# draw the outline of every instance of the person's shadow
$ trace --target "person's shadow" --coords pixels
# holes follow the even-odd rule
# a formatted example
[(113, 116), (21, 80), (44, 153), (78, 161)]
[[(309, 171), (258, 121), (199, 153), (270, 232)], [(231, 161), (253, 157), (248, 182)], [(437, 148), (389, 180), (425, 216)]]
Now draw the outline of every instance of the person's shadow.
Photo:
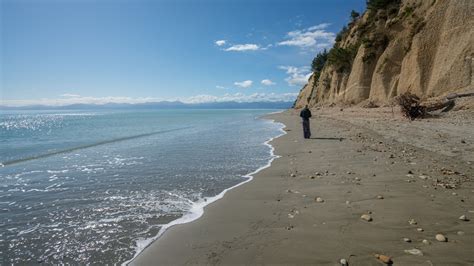
[(322, 140), (337, 140), (342, 141), (346, 139), (344, 138), (336, 138), (326, 137), (328, 138), (322, 137), (312, 137), (309, 139)]

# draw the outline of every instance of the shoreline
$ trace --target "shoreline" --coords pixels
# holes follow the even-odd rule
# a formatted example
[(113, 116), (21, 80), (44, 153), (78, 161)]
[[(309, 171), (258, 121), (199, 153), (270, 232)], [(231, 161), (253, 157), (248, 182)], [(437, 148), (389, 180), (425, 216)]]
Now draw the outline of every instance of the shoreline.
[(159, 240), (162, 235), (170, 228), (177, 225), (182, 225), (193, 222), (201, 217), (204, 213), (204, 209), (209, 205), (223, 198), (227, 192), (249, 182), (251, 182), (256, 174), (265, 169), (271, 166), (274, 160), (281, 156), (274, 154), (275, 148), (269, 143), (278, 138), (287, 134), (287, 132), (283, 130), (286, 126), (283, 123), (277, 122), (273, 119), (268, 118), (269, 116), (285, 112), (284, 110), (261, 115), (258, 119), (268, 120), (273, 123), (280, 124), (281, 127), (279, 128), (280, 134), (265, 141), (263, 144), (264, 145), (270, 148), (270, 159), (266, 164), (247, 174), (242, 176), (247, 179), (231, 187), (225, 189), (218, 194), (212, 197), (208, 197), (203, 199), (198, 202), (194, 203), (192, 208), (185, 215), (162, 226), (156, 236), (151, 238), (142, 240), (139, 243), (137, 240), (136, 254), (129, 260), (120, 264), (122, 265), (129, 265), (146, 249), (155, 242)]
[[(470, 252), (474, 246), (474, 226), (472, 221), (462, 221), (457, 218), (462, 215), (474, 216), (473, 202), (474, 185), (471, 178), (474, 172), (469, 155), (474, 135), (467, 136), (465, 150), (460, 152), (461, 156), (452, 157), (423, 148), (424, 142), (417, 147), (413, 139), (396, 138), (368, 125), (375, 120), (371, 116), (360, 124), (345, 121), (352, 118), (325, 115), (324, 110), (316, 111), (312, 126), (314, 139), (303, 141), (299, 121), (294, 110), (268, 116), (285, 125), (287, 134), (271, 141), (275, 151), (280, 157), (268, 167), (255, 174), (252, 182), (246, 182), (231, 190), (220, 200), (206, 206), (202, 217), (189, 223), (173, 226), (132, 261), (130, 265), (169, 264), (259, 264), (265, 263), (302, 264), (335, 264), (344, 257), (352, 265), (380, 265), (374, 257), (375, 253), (393, 256), (395, 263), (408, 264), (438, 263), (443, 264), (465, 264), (474, 262), (474, 256)], [(402, 120), (394, 120), (388, 115), (380, 120), (380, 124), (397, 122), (414, 127), (428, 127), (418, 132), (421, 140), (431, 125), (443, 127), (450, 122), (442, 119), (412, 124)], [(447, 243), (437, 242), (434, 236), (440, 232), (449, 238)], [(369, 214), (373, 220), (369, 222), (360, 219), (362, 214)], [(369, 110), (353, 109), (356, 116)], [(472, 130), (472, 115), (466, 129)], [(424, 255), (414, 255), (408, 252), (416, 250)], [(378, 114), (386, 111), (380, 109), (371, 112)], [(327, 113), (338, 113), (334, 109)], [(412, 218), (417, 225), (410, 224)]]

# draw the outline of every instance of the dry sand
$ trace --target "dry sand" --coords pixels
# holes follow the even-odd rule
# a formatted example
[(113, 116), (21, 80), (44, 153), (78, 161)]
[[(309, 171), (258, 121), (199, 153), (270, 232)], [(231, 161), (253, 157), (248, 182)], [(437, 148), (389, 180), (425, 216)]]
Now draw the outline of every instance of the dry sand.
[[(273, 162), (272, 166), (258, 173), (252, 181), (230, 191), (220, 200), (206, 207), (204, 215), (194, 222), (175, 226), (166, 231), (161, 238), (146, 249), (132, 264), (137, 265), (235, 264), (287, 264), (338, 265), (342, 257), (352, 265), (378, 265), (382, 264), (372, 255), (376, 253), (392, 256), (394, 265), (472, 265), (474, 261), (474, 188), (473, 178), (474, 117), (472, 111), (451, 112), (438, 118), (410, 122), (401, 118), (397, 111), (392, 115), (390, 108), (365, 109), (353, 108), (342, 111), (338, 108), (313, 110), (312, 128), (313, 139), (303, 140), (300, 121), (295, 110), (270, 116), (285, 124), (288, 134), (271, 142), (280, 157)], [(447, 237), (448, 242), (438, 242), (434, 236), (440, 233)], [(404, 251), (417, 248), (424, 255), (412, 255)], [(370, 214), (373, 220), (368, 222), (360, 218), (362, 214)], [(459, 219), (462, 214), (473, 220), (463, 221)], [(315, 201), (319, 196), (324, 202)], [(409, 238), (411, 242), (405, 242), (403, 238)], [(412, 218), (417, 224), (410, 224)]]

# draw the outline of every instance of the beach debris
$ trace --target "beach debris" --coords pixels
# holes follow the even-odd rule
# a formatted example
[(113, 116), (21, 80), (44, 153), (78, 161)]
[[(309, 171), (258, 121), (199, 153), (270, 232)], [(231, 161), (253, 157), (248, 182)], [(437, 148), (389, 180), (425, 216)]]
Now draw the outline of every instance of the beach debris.
[(374, 254), (375, 258), (376, 258), (380, 261), (386, 264), (391, 265), (393, 262), (391, 257), (386, 255), (378, 254)]
[(466, 215), (461, 215), (459, 218), (459, 220), (465, 221), (469, 221), (469, 220)]
[(448, 241), (446, 237), (442, 234), (437, 234), (435, 237), (437, 241), (442, 242), (446, 242)]
[(423, 254), (421, 250), (414, 248), (413, 249), (405, 250), (403, 251), (406, 253), (419, 256), (423, 256)]
[(411, 219), (407, 222), (411, 225), (416, 225), (417, 224), (416, 220), (412, 219)]
[(425, 230), (422, 228), (417, 228), (418, 233), (419, 232), (423, 232)]
[(323, 203), (324, 201), (325, 200), (320, 197), (316, 197), (315, 200), (315, 201), (319, 203)]
[(377, 199), (384, 199), (383, 195), (377, 195)]
[(340, 262), (341, 266), (348, 266), (349, 265), (347, 260), (343, 258), (344, 259), (340, 259)]
[(434, 99), (427, 101), (422, 102), (420, 98), (416, 95), (409, 92), (405, 92), (405, 93), (401, 95), (396, 97), (396, 99), (401, 108), (403, 115), (412, 120), (418, 118), (422, 118), (426, 117), (429, 113), (434, 111), (441, 110), (444, 112), (450, 111), (455, 105), (455, 99), (457, 98), (474, 96), (474, 92), (462, 93), (463, 94), (454, 93), (449, 95), (444, 98), (440, 99)]
[(422, 243), (426, 245), (430, 245), (430, 242), (428, 240), (424, 239), (423, 241), (422, 239)]
[(368, 221), (366, 222), (371, 222), (373, 220), (371, 216), (372, 215), (366, 214), (362, 214), (360, 218), (363, 220)]
[(403, 238), (403, 241), (409, 243), (413, 241), (409, 238)]

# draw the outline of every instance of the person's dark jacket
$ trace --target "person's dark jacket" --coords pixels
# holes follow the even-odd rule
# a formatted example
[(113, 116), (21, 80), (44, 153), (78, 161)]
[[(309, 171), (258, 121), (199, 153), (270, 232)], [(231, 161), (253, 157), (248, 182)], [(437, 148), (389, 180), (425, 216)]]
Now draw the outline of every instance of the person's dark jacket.
[(310, 119), (308, 118), (312, 117), (311, 111), (308, 108), (304, 108), (300, 113), (300, 117), (302, 117), (304, 119)]

